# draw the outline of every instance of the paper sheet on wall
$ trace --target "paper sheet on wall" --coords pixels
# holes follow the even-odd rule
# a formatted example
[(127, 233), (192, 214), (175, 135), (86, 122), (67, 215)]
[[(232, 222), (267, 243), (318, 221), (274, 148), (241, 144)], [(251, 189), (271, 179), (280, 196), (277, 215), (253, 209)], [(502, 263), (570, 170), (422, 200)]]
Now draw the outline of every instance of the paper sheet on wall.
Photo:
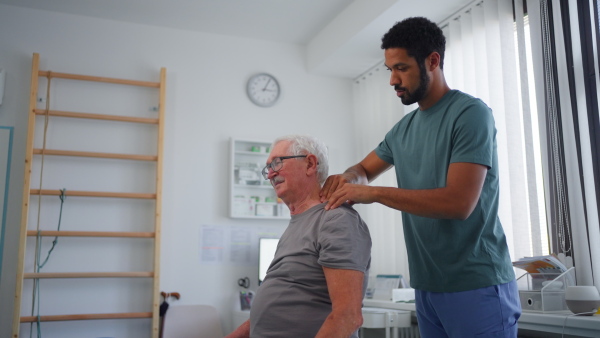
[(231, 229), (230, 236), (231, 242), (230, 251), (230, 255), (229, 259), (231, 263), (244, 264), (242, 263), (251, 264), (252, 262), (252, 253), (251, 255), (252, 244), (251, 240), (252, 236), (252, 231), (246, 228), (237, 227)]
[(201, 241), (200, 246), (201, 250), (200, 255), (200, 259), (202, 263), (221, 263), (223, 260), (223, 253), (225, 246), (224, 235), (224, 229), (215, 227), (207, 226), (203, 226), (201, 230)]

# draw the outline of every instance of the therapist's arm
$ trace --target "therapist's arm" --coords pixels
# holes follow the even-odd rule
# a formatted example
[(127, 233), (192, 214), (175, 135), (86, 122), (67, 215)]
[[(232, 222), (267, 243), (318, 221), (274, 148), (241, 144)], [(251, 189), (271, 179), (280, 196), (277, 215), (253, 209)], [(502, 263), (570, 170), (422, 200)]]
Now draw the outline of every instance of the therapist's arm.
[(315, 338), (327, 338), (348, 337), (360, 327), (363, 321), (362, 314), (363, 285), (364, 277), (364, 273), (356, 270), (338, 269), (323, 267), (329, 293), (332, 304), (332, 311), (325, 320)]
[(225, 337), (226, 338), (249, 338), (250, 334), (250, 321), (248, 320), (243, 323), (234, 331)]
[(325, 208), (330, 209), (335, 208), (347, 201), (367, 204), (376, 202), (401, 211), (424, 217), (450, 219), (465, 219), (469, 217), (477, 204), (488, 170), (486, 166), (473, 163), (453, 163), (449, 165), (445, 187), (432, 189), (404, 189), (389, 187), (368, 186), (348, 183), (337, 186), (335, 191), (331, 193)]

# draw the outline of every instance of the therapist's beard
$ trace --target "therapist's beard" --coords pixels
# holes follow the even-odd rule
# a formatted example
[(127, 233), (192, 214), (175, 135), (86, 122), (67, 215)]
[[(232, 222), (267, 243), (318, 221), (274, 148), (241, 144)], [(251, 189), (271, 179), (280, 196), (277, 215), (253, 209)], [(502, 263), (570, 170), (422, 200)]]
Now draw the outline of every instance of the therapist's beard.
[(404, 95), (400, 97), (401, 100), (404, 105), (410, 105), (418, 102), (422, 100), (426, 95), (430, 80), (424, 67), (424, 64), (419, 64), (420, 74), (420, 81), (419, 85), (412, 94), (407, 88), (401, 87), (399, 85), (395, 85), (394, 88), (396, 90), (404, 90)]

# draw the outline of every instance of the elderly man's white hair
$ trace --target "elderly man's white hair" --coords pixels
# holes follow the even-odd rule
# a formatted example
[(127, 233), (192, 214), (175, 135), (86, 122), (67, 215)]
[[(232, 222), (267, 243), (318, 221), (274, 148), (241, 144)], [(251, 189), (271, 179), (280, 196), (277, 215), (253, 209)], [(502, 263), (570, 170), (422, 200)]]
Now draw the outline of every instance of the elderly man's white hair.
[(328, 176), (328, 150), (325, 144), (315, 137), (308, 135), (289, 135), (285, 136), (279, 137), (272, 143), (272, 148), (277, 144), (283, 141), (290, 141), (289, 151), (292, 153), (289, 155), (303, 155), (312, 154), (316, 156), (318, 161), (317, 172), (317, 177), (320, 185), (323, 185)]

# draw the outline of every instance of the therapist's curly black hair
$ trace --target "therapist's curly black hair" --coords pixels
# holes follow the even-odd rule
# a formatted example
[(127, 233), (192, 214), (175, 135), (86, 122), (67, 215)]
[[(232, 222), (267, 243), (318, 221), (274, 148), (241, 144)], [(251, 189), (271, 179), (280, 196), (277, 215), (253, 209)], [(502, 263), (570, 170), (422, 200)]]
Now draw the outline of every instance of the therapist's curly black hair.
[(409, 56), (414, 57), (419, 64), (423, 64), (424, 60), (433, 52), (437, 52), (440, 56), (440, 69), (443, 69), (443, 64), (446, 40), (441, 29), (437, 25), (426, 18), (422, 17), (412, 17), (396, 23), (388, 32), (383, 35), (381, 49), (398, 48), (406, 49)]

